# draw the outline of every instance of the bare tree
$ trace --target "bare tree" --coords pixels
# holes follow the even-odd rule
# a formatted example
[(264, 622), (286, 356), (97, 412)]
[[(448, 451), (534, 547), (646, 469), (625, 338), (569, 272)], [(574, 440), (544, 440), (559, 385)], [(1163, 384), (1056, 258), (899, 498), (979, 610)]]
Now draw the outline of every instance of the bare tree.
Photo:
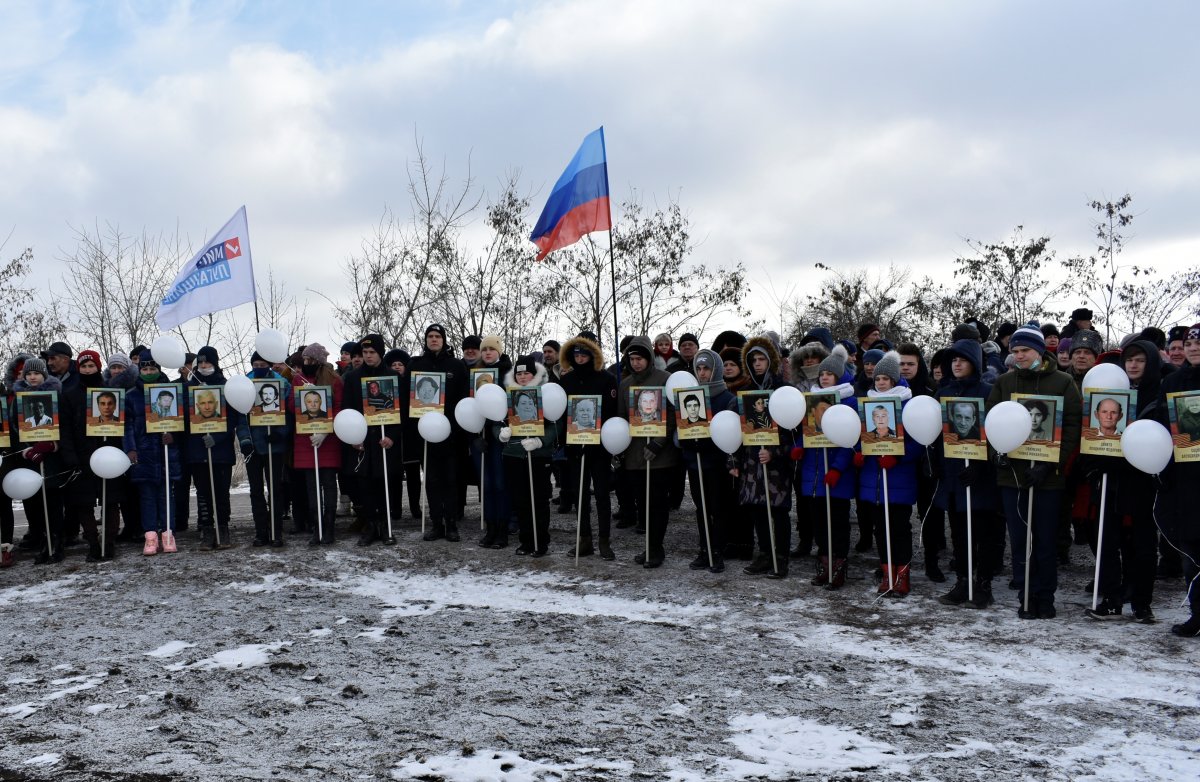
[(470, 166), (461, 187), (453, 187), (444, 165), (439, 172), (435, 171), (419, 139), (416, 143), (416, 158), (408, 164), (408, 190), (412, 214), (407, 222), (401, 221), (387, 208), (372, 235), (364, 240), (358, 254), (351, 256), (342, 267), (351, 289), (351, 300), (341, 304), (318, 290), (332, 305), (340, 321), (358, 335), (374, 331), (383, 334), (390, 344), (421, 344), (425, 323), (440, 294), (435, 270), (456, 264), (458, 235), (480, 202), (480, 197), (474, 195)]
[(1094, 199), (1087, 205), (1101, 216), (1092, 222), (1098, 244), (1097, 249), (1098, 257), (1092, 257), (1093, 269), (1098, 268), (1102, 270), (1103, 278), (1091, 280), (1088, 297), (1095, 308), (1094, 326), (1104, 325), (1105, 345), (1112, 343), (1113, 322), (1121, 303), (1119, 294), (1121, 283), (1117, 280), (1126, 269), (1135, 277), (1143, 272), (1138, 266), (1124, 267), (1118, 263), (1118, 257), (1124, 248), (1127, 237), (1122, 231), (1132, 223), (1134, 216), (1127, 211), (1133, 197), (1127, 194), (1116, 201), (1101, 202)]
[[(5, 360), (22, 350), (36, 353), (55, 341), (63, 338), (67, 332), (60, 303), (57, 299), (45, 297), (42, 291), (27, 283), (35, 257), (32, 248), (25, 248), (20, 254), (0, 266), (0, 349)], [(6, 240), (0, 243), (0, 252), (6, 244)]]
[(172, 280), (181, 260), (191, 253), (179, 234), (153, 236), (144, 231), (138, 238), (125, 234), (116, 226), (106, 222), (102, 231), (98, 223), (93, 229), (73, 228), (76, 244), (73, 250), (60, 258), (67, 266), (63, 279), (65, 291), (64, 299), (71, 315), (71, 328), (106, 355), (125, 350), (136, 344), (147, 344), (158, 331), (155, 316), (167, 287)]
[(488, 205), (486, 223), (493, 235), (482, 254), (471, 260), (464, 260), (465, 253), (444, 254), (437, 268), (437, 286), (441, 293), (432, 309), (432, 317), (456, 335), (480, 335), (495, 334), (501, 337), (508, 352), (514, 355), (525, 354), (539, 347), (549, 328), (557, 292), (546, 266), (535, 262), (536, 249), (528, 240), (530, 228), (527, 218), (531, 198), (519, 194), (519, 175), (514, 172), (505, 181), (497, 198)]

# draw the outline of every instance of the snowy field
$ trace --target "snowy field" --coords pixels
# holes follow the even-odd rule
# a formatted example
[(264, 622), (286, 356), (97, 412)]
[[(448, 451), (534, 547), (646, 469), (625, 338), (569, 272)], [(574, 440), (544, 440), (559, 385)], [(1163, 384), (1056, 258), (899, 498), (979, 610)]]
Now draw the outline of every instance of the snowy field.
[(33, 567), (27, 554), (0, 576), (4, 640), (0, 648), (0, 780), (620, 780), (1190, 780), (1200, 778), (1200, 643), (1171, 637), (1167, 625), (1184, 617), (1181, 585), (1158, 583), (1158, 626), (1084, 619), (1091, 559), (1085, 547), (1073, 548), (1074, 565), (1063, 571), (1056, 621), (1018, 621), (1006, 577), (996, 583), (997, 606), (985, 612), (947, 608), (934, 599), (947, 588), (915, 575), (912, 596), (878, 600), (867, 559), (852, 559), (851, 580), (839, 593), (808, 586), (813, 560), (793, 562), (792, 577), (779, 583), (745, 576), (736, 562), (722, 575), (688, 571), (695, 529), (687, 506), (672, 517), (665, 567), (649, 571), (631, 563), (641, 541), (631, 530), (615, 531), (618, 562), (568, 559), (575, 517), (555, 515), (551, 556), (538, 560), (477, 548), (473, 529), (457, 544), (419, 542), (418, 522), (404, 520), (395, 547), (356, 548), (351, 535), (314, 551), (297, 538), (281, 551), (249, 548), (248, 498), (235, 495), (235, 550), (212, 553), (195, 552), (193, 533), (183, 536), (179, 555), (144, 558), (126, 544), (114, 563), (86, 564), (79, 548), (61, 566)]

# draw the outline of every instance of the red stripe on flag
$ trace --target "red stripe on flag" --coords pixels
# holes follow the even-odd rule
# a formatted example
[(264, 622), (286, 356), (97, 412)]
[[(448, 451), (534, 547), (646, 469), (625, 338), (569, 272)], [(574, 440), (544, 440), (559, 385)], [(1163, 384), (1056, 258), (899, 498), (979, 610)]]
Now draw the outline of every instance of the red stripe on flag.
[(540, 250), (535, 260), (541, 261), (552, 251), (571, 245), (590, 232), (608, 230), (611, 226), (609, 208), (609, 198), (605, 196), (577, 206), (565, 214), (550, 232), (538, 239), (535, 243)]

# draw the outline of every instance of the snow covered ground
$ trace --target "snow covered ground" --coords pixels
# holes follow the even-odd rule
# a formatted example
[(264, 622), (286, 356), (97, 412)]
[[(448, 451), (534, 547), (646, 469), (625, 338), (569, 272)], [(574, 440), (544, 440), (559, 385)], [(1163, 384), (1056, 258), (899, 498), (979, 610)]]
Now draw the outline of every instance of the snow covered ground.
[(688, 571), (696, 534), (686, 507), (672, 518), (665, 567), (647, 571), (630, 561), (641, 541), (631, 530), (616, 531), (617, 562), (564, 557), (573, 540), (573, 517), (555, 515), (551, 557), (537, 560), (477, 548), (471, 531), (460, 544), (419, 542), (418, 522), (402, 522), (397, 547), (356, 548), (350, 535), (315, 552), (297, 538), (281, 551), (250, 548), (246, 497), (234, 497), (238, 549), (200, 554), (188, 534), (178, 555), (143, 558), (126, 545), (115, 562), (88, 565), (77, 548), (61, 566), (33, 567), (27, 555), (0, 576), (0, 607), (6, 632), (0, 648), (0, 780), (116, 780), (414, 779), (433, 780), (790, 780), (794, 779), (1179, 780), (1200, 778), (1200, 644), (1171, 637), (1166, 624), (1182, 620), (1181, 585), (1159, 583), (1158, 626), (1084, 619), (1091, 560), (1085, 547), (1073, 549), (1074, 565), (1062, 572), (1058, 621), (1018, 621), (1015, 595), (998, 580), (996, 608), (981, 612), (943, 607), (934, 598), (947, 588), (917, 577), (907, 600), (877, 599), (867, 559), (854, 559), (848, 587), (834, 594), (808, 584), (813, 560), (793, 562), (792, 577), (779, 583), (747, 577), (736, 562), (722, 575)]

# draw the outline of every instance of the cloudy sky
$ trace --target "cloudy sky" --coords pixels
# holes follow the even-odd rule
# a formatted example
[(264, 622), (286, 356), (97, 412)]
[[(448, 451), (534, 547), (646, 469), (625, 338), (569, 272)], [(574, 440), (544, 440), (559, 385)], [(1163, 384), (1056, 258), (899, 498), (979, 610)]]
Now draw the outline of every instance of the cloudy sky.
[[(756, 281), (758, 310), (769, 318), (773, 293), (814, 288), (813, 262), (843, 267), (901, 264), (943, 275), (967, 237), (1000, 240), (1018, 224), (1053, 237), (1060, 254), (1092, 251), (1087, 200), (1133, 193), (1138, 214), (1129, 260), (1168, 265), (1193, 263), (1200, 252), (1198, 106), (1200, 4), (1189, 2), (741, 2), (588, 0), (491, 2), (0, 2), (0, 240), (11, 231), (4, 258), (32, 245), (41, 276), (58, 278), (74, 226), (109, 221), (132, 233), (176, 228), (198, 243), (245, 203), (260, 277), (268, 266), (305, 286), (335, 293), (346, 289), (337, 268), (389, 205), (404, 212), (406, 171), (415, 135), (459, 177), (469, 155), (480, 186), (493, 193), (507, 172), (517, 169), (539, 205), (585, 134), (605, 125), (611, 185), (615, 197), (637, 190), (648, 201), (678, 197), (703, 241), (696, 257), (712, 263), (745, 261)], [(344, 337), (313, 296), (313, 337), (335, 344)]]

